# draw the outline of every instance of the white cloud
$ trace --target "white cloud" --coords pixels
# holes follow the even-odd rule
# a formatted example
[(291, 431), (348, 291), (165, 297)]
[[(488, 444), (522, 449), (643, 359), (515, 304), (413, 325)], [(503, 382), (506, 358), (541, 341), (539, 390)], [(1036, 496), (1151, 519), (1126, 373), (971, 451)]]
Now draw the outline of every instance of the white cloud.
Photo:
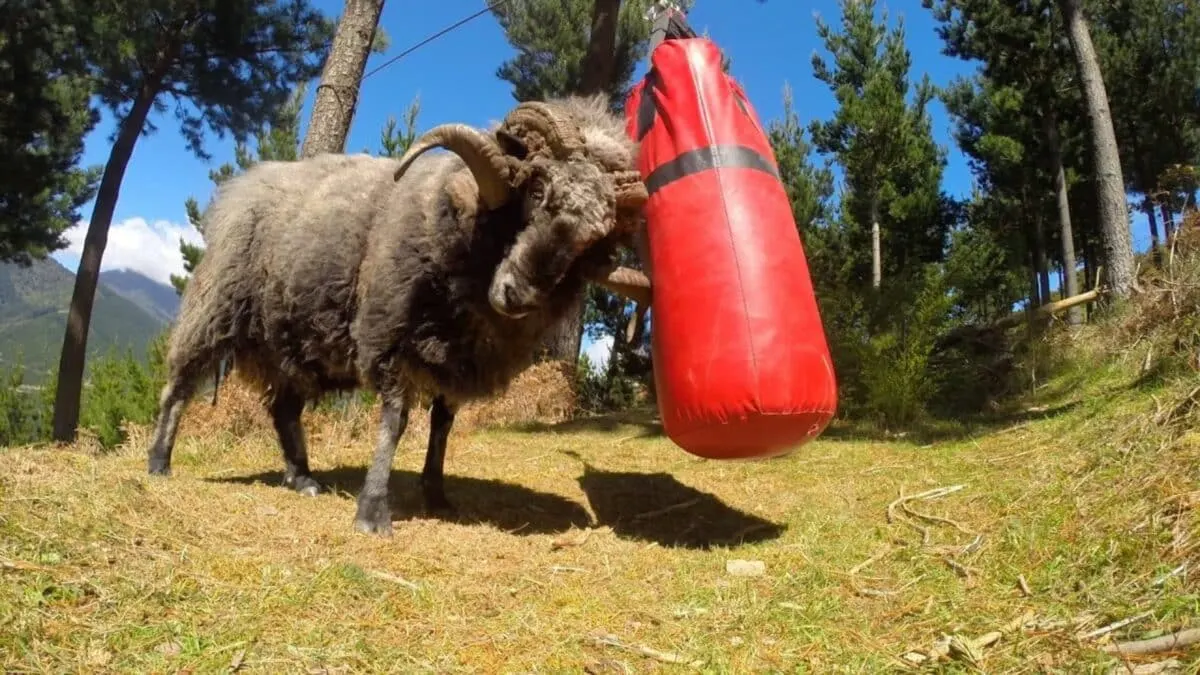
[[(125, 269), (135, 271), (163, 284), (170, 284), (170, 275), (184, 275), (183, 259), (179, 249), (180, 239), (203, 246), (203, 240), (199, 232), (190, 224), (182, 225), (161, 219), (150, 223), (143, 218), (136, 217), (111, 224), (100, 270), (116, 270)], [(64, 233), (69, 245), (61, 251), (77, 261), (82, 250), (87, 228), (87, 221), (81, 221)]]
[(590, 363), (595, 371), (600, 372), (604, 371), (611, 353), (613, 342), (613, 337), (606, 335), (596, 341), (585, 344), (584, 351), (588, 358)]

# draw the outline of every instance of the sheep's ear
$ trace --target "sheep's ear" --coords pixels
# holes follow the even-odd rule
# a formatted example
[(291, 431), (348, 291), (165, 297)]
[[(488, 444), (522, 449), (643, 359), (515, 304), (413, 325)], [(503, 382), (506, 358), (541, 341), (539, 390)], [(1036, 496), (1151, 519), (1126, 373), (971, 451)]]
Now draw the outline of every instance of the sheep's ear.
[(528, 155), (528, 147), (523, 141), (516, 136), (502, 129), (497, 129), (496, 136), (498, 141), (505, 154), (512, 156), (519, 160), (525, 160)]

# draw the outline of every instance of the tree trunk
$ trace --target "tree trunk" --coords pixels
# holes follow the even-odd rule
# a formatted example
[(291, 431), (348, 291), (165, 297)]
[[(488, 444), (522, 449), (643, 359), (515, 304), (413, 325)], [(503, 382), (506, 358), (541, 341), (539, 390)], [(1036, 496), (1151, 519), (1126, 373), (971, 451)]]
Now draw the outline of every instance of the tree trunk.
[(1173, 236), (1175, 228), (1174, 216), (1168, 203), (1164, 201), (1160, 206), (1161, 213), (1163, 221), (1163, 229), (1165, 244), (1169, 247)]
[(1122, 171), (1108, 99), (1099, 62), (1090, 35), (1089, 29), (1078, 0), (1058, 0), (1075, 58), (1077, 70), (1082, 83), (1091, 127), (1098, 209), (1106, 261), (1106, 270), (1112, 295), (1120, 299), (1128, 297), (1135, 283), (1133, 251)]
[(1034, 252), (1035, 268), (1039, 283), (1040, 299), (1040, 305), (1051, 301), (1051, 296), (1049, 272), (1049, 264), (1045, 240), (1045, 227), (1044, 218), (1039, 210), (1034, 217)]
[(545, 360), (565, 360), (573, 363), (578, 360), (581, 346), (583, 329), (583, 317), (587, 295), (587, 290), (578, 297), (565, 312), (562, 319), (549, 331), (542, 344), (545, 354)]
[[(1085, 242), (1083, 248), (1084, 253), (1083, 260), (1083, 282), (1085, 287), (1090, 287), (1092, 275), (1091, 255)], [(1085, 316), (1085, 320), (1090, 320), (1091, 316), (1090, 308), (1085, 306), (1084, 312)]]
[(1032, 250), (1030, 252), (1030, 277), (1029, 275), (1030, 286), (1029, 305), (1030, 309), (1036, 308), (1042, 304), (1040, 296), (1040, 285), (1039, 281), (1040, 277), (1038, 273), (1036, 262), (1036, 256)]
[(89, 328), (101, 264), (123, 177), (135, 146), (158, 92), (156, 82), (146, 82), (120, 129), (118, 136), (111, 149), (97, 194), (76, 275), (61, 352), (56, 388), (52, 434), (53, 440), (66, 443), (74, 442), (81, 409), (81, 398)]
[(1151, 254), (1153, 259), (1157, 262), (1161, 262), (1161, 252), (1159, 240), (1159, 234), (1156, 216), (1156, 207), (1152, 198), (1148, 195), (1143, 198), (1143, 209), (1147, 217), (1148, 227), (1151, 237)]
[(881, 258), (881, 229), (879, 219), (879, 209), (878, 198), (877, 196), (872, 199), (870, 207), (872, 251), (872, 285), (875, 290), (879, 290), (881, 287), (882, 267)]
[[(1068, 187), (1066, 182), (1056, 117), (1051, 110), (1044, 118), (1045, 129), (1053, 172), (1059, 223), (1063, 277), (1062, 289), (1064, 297), (1072, 297), (1079, 293), (1076, 268), (1077, 264), (1074, 243), (1073, 227), (1071, 218)], [(1074, 326), (1082, 323), (1082, 308), (1075, 307), (1067, 311), (1067, 325)]]
[(344, 11), (338, 23), (332, 45), (316, 93), (311, 117), (300, 156), (309, 157), (323, 153), (343, 153), (347, 135), (354, 115), (362, 77), (385, 0), (346, 0)]
[(582, 94), (594, 94), (604, 92), (611, 86), (615, 64), (615, 51), (618, 22), (621, 0), (594, 0), (590, 37), (582, 68), (580, 88)]

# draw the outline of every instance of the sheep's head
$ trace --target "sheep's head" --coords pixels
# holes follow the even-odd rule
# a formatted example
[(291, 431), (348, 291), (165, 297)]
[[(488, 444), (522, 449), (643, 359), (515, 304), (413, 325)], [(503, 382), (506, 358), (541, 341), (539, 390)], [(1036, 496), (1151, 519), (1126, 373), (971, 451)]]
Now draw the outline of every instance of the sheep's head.
[(443, 146), (461, 157), (475, 179), (481, 208), (490, 211), (503, 209), (520, 214), (521, 226), (515, 239), (494, 272), (488, 294), (490, 305), (500, 314), (518, 319), (542, 305), (578, 260), (590, 279), (644, 303), (648, 298), (649, 282), (634, 272), (605, 265), (606, 252), (616, 242), (628, 243), (631, 228), (647, 196), (638, 172), (614, 165), (610, 157), (599, 160), (590, 154), (578, 124), (556, 106), (538, 102), (518, 105), (492, 135), (459, 123), (438, 126), (417, 139), (401, 161), (395, 176), (398, 180), (416, 156), (434, 147)]

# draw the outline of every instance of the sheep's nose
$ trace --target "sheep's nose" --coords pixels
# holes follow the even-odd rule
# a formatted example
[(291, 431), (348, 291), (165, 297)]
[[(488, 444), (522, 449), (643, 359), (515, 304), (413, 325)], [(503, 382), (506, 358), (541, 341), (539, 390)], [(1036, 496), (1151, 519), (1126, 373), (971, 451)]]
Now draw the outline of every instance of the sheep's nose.
[(522, 301), (514, 284), (509, 283), (504, 286), (503, 296), (507, 305), (510, 309), (518, 309), (522, 308)]

